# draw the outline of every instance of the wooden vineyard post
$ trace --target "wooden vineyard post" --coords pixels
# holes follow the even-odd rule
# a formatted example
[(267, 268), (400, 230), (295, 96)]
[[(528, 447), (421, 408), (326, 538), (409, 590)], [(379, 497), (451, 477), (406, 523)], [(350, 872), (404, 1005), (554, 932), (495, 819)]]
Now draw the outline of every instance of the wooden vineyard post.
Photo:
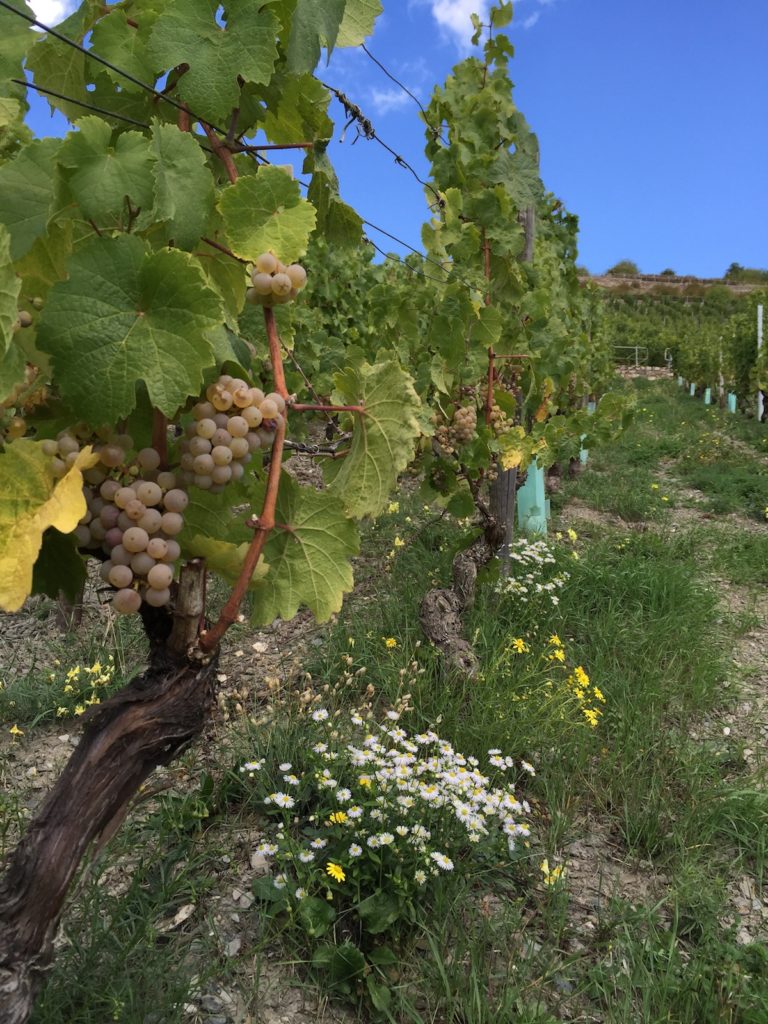
[(514, 525), (516, 502), (517, 480), (518, 471), (516, 467), (509, 470), (499, 470), (497, 477), (493, 482), (490, 489), (490, 509), (493, 517), (499, 525), (499, 532), (503, 531), (503, 537), (499, 551), (501, 577), (505, 577), (509, 575), (511, 563), (510, 554), (510, 545), (514, 536)]

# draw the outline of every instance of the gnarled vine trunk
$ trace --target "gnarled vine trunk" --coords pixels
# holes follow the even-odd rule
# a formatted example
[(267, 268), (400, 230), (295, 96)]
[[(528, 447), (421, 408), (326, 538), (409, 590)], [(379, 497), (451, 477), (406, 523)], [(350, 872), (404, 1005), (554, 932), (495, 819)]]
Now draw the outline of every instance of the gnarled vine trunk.
[(104, 843), (122, 823), (134, 795), (156, 766), (170, 763), (201, 732), (214, 700), (216, 655), (204, 659), (190, 654), (197, 636), (204, 603), (205, 564), (197, 559), (183, 567), (174, 617), (163, 610), (146, 609), (144, 625), (150, 640), (150, 664), (146, 671), (89, 715), (81, 739), (56, 784), (8, 860), (6, 872), (0, 881), (0, 1024), (24, 1024), (29, 1017), (42, 977), (52, 958), (54, 937), (70, 885), (86, 852), (95, 839)]

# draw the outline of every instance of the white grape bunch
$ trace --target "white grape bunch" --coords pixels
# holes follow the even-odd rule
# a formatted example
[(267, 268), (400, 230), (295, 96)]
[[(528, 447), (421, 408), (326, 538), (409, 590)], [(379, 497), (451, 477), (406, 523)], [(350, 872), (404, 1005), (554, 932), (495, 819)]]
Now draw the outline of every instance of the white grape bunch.
[(264, 252), (256, 258), (251, 275), (251, 285), (246, 292), (246, 300), (254, 305), (271, 306), (277, 304), (284, 304), (292, 301), (305, 286), (307, 281), (307, 275), (305, 269), (297, 263), (286, 266), (271, 252)]
[(455, 411), (450, 424), (444, 424), (438, 427), (435, 433), (435, 438), (447, 454), (452, 454), (459, 448), (473, 440), (476, 436), (477, 420), (477, 412), (474, 405), (459, 406)]
[(43, 450), (50, 456), (54, 476), (63, 476), (74, 462), (83, 444), (91, 444), (99, 455), (99, 464), (83, 472), (86, 512), (74, 531), (78, 547), (82, 552), (102, 559), (100, 574), (103, 581), (115, 590), (112, 603), (117, 613), (128, 614), (138, 612), (144, 602), (151, 607), (163, 607), (171, 601), (175, 564), (182, 553), (176, 537), (184, 527), (183, 513), (189, 500), (177, 473), (161, 469), (161, 455), (152, 447), (145, 448), (132, 455), (133, 439), (128, 435), (110, 435), (100, 441), (89, 436), (86, 428), (74, 428), (42, 442)]
[(243, 380), (224, 374), (206, 389), (205, 400), (196, 403), (192, 410), (192, 420), (185, 429), (185, 436), (180, 443), (180, 480), (187, 485), (193, 485), (213, 493), (220, 493), (228, 482), (240, 480), (254, 454), (271, 448), (277, 427), (283, 420), (285, 401), (278, 393), (266, 393)]

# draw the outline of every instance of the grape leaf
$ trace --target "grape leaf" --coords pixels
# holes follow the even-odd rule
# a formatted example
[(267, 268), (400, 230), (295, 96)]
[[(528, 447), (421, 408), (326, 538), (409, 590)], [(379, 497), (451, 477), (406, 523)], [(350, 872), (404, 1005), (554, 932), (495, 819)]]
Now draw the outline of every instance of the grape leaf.
[[(5, 96), (12, 95), (23, 96), (26, 90), (9, 82), (10, 78), (23, 78), (22, 62), (29, 48), (37, 37), (31, 25), (23, 19), (6, 8), (1, 8), (0, 13), (0, 86)], [(34, 12), (25, 0), (14, 0), (14, 6), (34, 18)]]
[[(232, 585), (238, 579), (250, 545), (247, 541), (237, 544), (219, 540), (197, 533), (186, 538), (184, 548), (190, 556), (205, 558), (209, 570), (217, 574)], [(262, 554), (259, 559), (249, 585), (249, 590), (253, 590), (269, 571), (268, 567)]]
[[(83, 52), (52, 36), (44, 35), (31, 48), (26, 59), (27, 69), (33, 73), (35, 82), (73, 100), (93, 102), (92, 94), (86, 89), (86, 73), (94, 67)], [(101, 0), (84, 0), (70, 16), (57, 25), (57, 32), (76, 43), (82, 44), (86, 36), (104, 12), (104, 6)], [(45, 96), (52, 109), (59, 109), (71, 120), (82, 115), (82, 107), (73, 102), (50, 96)]]
[(51, 525), (63, 533), (71, 532), (85, 513), (86, 504), (83, 492), (82, 470), (92, 466), (99, 460), (90, 447), (83, 448), (74, 464), (59, 481), (54, 479), (50, 458), (44, 454), (39, 443), (23, 439), (8, 444), (0, 458), (0, 609), (10, 612), (18, 611), (31, 591), (34, 565), (42, 545), (43, 534)]
[[(265, 546), (264, 556), (270, 571), (254, 585), (253, 623), (266, 625), (279, 616), (284, 619), (291, 619), (302, 605), (307, 605), (319, 622), (326, 621), (341, 608), (344, 594), (353, 588), (353, 576), (349, 559), (359, 551), (359, 537), (355, 524), (346, 516), (341, 500), (330, 492), (301, 487), (285, 471), (281, 477), (275, 520), (282, 525), (272, 532)], [(260, 502), (253, 501), (253, 507), (260, 508)]]
[(21, 284), (21, 280), (17, 277), (11, 264), (10, 253), (10, 234), (4, 226), (0, 224), (0, 357), (2, 357), (11, 345), (18, 314), (18, 300)]
[(327, 113), (329, 94), (326, 88), (311, 74), (275, 76), (270, 86), (270, 95), (274, 94), (274, 99), (263, 113), (263, 128), (271, 143), (287, 144), (318, 139), (329, 139), (333, 133), (333, 123)]
[(199, 393), (205, 369), (213, 364), (213, 348), (208, 333), (223, 321), (221, 298), (207, 286), (202, 272), (194, 257), (177, 250), (146, 251), (145, 243), (137, 236), (125, 235), (114, 238), (97, 238), (76, 251), (69, 264), (70, 278), (52, 287), (38, 326), (38, 345), (52, 356), (56, 377), (63, 400), (77, 410), (83, 419), (95, 425), (117, 422), (135, 407), (137, 381), (144, 381), (153, 405), (171, 418), (190, 395)]
[[(154, 83), (157, 77), (156, 69), (147, 52), (147, 41), (159, 13), (143, 3), (138, 22), (129, 23), (125, 10), (115, 9), (100, 19), (94, 27), (91, 39), (92, 49), (99, 55), (143, 82)], [(133, 90), (140, 88), (112, 69), (106, 67), (106, 72), (122, 89)]]
[(139, 132), (129, 131), (120, 133), (112, 145), (113, 130), (104, 120), (94, 116), (82, 117), (75, 124), (76, 130), (67, 136), (58, 154), (62, 175), (85, 217), (103, 228), (125, 228), (129, 222), (128, 202), (143, 212), (134, 225), (140, 229), (150, 221), (153, 198), (153, 160), (148, 139)]
[(72, 249), (73, 222), (70, 218), (50, 223), (47, 233), (37, 238), (28, 252), (15, 263), (15, 269), (22, 281), (24, 295), (44, 298), (53, 283), (66, 279), (67, 273), (67, 262)]
[(315, 206), (317, 219), (316, 232), (321, 233), (329, 244), (337, 246), (359, 246), (362, 236), (362, 221), (358, 213), (340, 198), (338, 187), (338, 179), (326, 154), (315, 154), (313, 172), (307, 196), (308, 200)]
[(324, 467), (329, 489), (341, 499), (348, 514), (358, 518), (368, 515), (378, 515), (384, 508), (398, 475), (412, 459), (414, 442), (421, 432), (417, 416), (421, 406), (410, 376), (395, 362), (390, 360), (349, 368), (335, 376), (334, 403), (352, 405), (363, 404), (364, 414), (355, 414), (355, 424), (349, 453), (343, 460), (328, 460), (330, 464)]
[(267, 84), (271, 77), (277, 56), (276, 40), (278, 29), (277, 19), (268, 9), (249, 0), (233, 0), (226, 5), (226, 29), (216, 22), (219, 0), (172, 0), (164, 5), (162, 13), (155, 24), (148, 43), (148, 52), (151, 59), (166, 71), (186, 63), (189, 67), (179, 78), (177, 89), (179, 95), (196, 114), (215, 123), (227, 122), (232, 110), (238, 106), (239, 91), (238, 76), (248, 83)]
[(333, 50), (345, 12), (346, 0), (297, 0), (293, 15), (286, 53), (290, 70), (297, 72), (312, 72), (318, 64), (322, 45), (326, 46), (329, 59)]
[(71, 600), (76, 600), (87, 577), (85, 562), (77, 550), (75, 537), (71, 534), (64, 534), (54, 528), (50, 528), (43, 534), (42, 547), (34, 566), (32, 586), (33, 593), (42, 593), (52, 598), (57, 598), (61, 592)]
[(218, 203), (232, 251), (243, 259), (253, 260), (262, 252), (271, 250), (285, 263), (293, 262), (305, 252), (316, 218), (314, 207), (301, 197), (299, 186), (286, 172), (276, 167), (261, 166), (256, 174), (239, 178), (235, 184), (225, 190)]
[(6, 399), (17, 385), (23, 382), (26, 365), (26, 359), (20, 346), (13, 344), (0, 359), (0, 402)]
[(11, 258), (15, 261), (29, 250), (37, 237), (45, 233), (54, 197), (54, 173), (55, 155), (61, 143), (59, 139), (50, 138), (35, 141), (24, 147), (16, 157), (0, 168), (0, 222), (9, 229), (11, 236)]
[(153, 220), (167, 221), (167, 235), (178, 248), (191, 249), (198, 243), (213, 208), (214, 196), (213, 178), (206, 165), (203, 152), (192, 134), (179, 131), (176, 127), (155, 122), (153, 126), (152, 149), (156, 158), (155, 169)]
[(18, 100), (5, 97), (0, 97), (0, 127), (5, 128), (10, 125), (21, 120), (21, 104)]
[(375, 21), (382, 9), (381, 0), (347, 0), (345, 7), (344, 16), (337, 36), (336, 45), (340, 47), (358, 46), (372, 33)]

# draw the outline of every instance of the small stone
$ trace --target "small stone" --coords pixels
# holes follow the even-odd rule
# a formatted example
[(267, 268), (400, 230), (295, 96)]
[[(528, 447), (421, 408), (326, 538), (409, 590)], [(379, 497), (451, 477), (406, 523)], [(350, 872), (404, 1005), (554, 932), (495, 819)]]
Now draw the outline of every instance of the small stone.
[(205, 994), (200, 1001), (200, 1005), (203, 1010), (208, 1013), (214, 1013), (221, 1012), (224, 1008), (224, 1004), (217, 996), (210, 994)]
[(228, 957), (235, 957), (239, 952), (242, 945), (242, 939), (238, 936), (228, 942), (225, 946), (225, 955)]

